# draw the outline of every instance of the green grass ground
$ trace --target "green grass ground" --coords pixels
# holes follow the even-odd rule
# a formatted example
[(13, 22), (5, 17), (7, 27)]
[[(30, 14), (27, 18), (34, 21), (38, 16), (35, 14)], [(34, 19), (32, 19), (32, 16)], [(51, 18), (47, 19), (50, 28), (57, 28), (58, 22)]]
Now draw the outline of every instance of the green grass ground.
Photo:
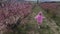
[[(59, 30), (59, 28), (56, 27), (57, 29), (54, 28), (56, 25), (54, 25), (55, 24), (49, 21), (48, 17), (49, 18), (49, 15), (46, 14), (46, 12), (38, 6), (37, 6), (32, 10), (34, 12), (28, 16), (28, 17), (26, 18), (27, 20), (26, 19), (27, 23), (23, 26), (20, 25), (17, 27), (17, 31), (16, 32), (11, 32), (9, 34), (14, 34), (15, 33), (15, 34), (55, 34), (59, 32), (57, 30)], [(45, 17), (47, 17), (44, 20), (42, 24), (40, 29), (37, 27), (37, 23), (36, 20), (34, 18), (37, 14), (39, 11), (42, 11)], [(52, 23), (52, 24), (51, 23)], [(53, 25), (52, 25), (53, 24)], [(55, 29), (55, 30), (54, 29)]]

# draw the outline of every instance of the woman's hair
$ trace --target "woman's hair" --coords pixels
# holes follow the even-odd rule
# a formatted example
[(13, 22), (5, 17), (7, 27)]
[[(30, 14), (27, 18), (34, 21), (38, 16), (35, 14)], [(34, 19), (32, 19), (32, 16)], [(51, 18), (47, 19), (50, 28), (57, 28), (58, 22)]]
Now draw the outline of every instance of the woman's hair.
[(37, 13), (40, 15), (42, 15), (42, 12)]

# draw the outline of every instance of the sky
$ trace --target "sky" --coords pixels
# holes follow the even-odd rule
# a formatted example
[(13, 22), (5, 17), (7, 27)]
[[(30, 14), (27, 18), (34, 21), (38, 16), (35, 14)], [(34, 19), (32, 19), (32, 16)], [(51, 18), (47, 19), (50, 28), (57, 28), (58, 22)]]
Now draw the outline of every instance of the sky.
[(49, 2), (54, 1), (60, 1), (60, 0), (40, 0), (41, 2), (45, 2), (45, 1)]
[(53, 1), (60, 1), (60, 0), (50, 0)]
[(38, 1), (36, 0), (25, 0), (28, 1)]
[[(38, 0), (41, 1), (60, 1), (60, 0)], [(38, 1), (36, 0), (26, 0), (29, 1)]]

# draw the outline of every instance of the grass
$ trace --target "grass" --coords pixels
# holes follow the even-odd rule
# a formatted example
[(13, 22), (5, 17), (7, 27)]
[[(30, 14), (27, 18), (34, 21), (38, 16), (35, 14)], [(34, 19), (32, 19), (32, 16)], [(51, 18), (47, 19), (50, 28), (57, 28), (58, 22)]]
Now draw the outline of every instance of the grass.
[[(26, 23), (24, 27), (23, 28), (20, 24), (17, 28), (17, 33), (15, 34), (28, 34), (29, 31), (30, 33), (32, 34), (33, 34), (33, 33), (30, 32), (30, 31), (34, 31), (34, 33), (35, 34), (37, 33), (40, 34), (53, 34), (54, 33), (47, 24), (48, 23), (44, 20), (41, 26), (40, 27), (42, 28), (38, 28), (37, 25), (37, 23), (35, 19), (34, 18), (37, 14), (39, 11), (45, 11), (38, 6), (36, 6), (32, 11), (34, 12), (28, 16), (27, 19), (28, 20), (27, 25)], [(46, 12), (43, 12), (45, 17), (49, 17), (49, 14), (48, 16)], [(57, 21), (59, 19), (58, 17)], [(12, 34), (14, 33), (9, 33)], [(58, 30), (58, 29), (57, 28), (57, 30)]]
[[(49, 26), (48, 26), (46, 21), (43, 21), (43, 24), (39, 27), (42, 27), (40, 29), (36, 28), (38, 29), (34, 31), (38, 31), (39, 34), (53, 34), (53, 32), (51, 31)], [(45, 11), (43, 10), (38, 6), (36, 6), (34, 10), (33, 8), (33, 14), (34, 12), (33, 16), (34, 14), (33, 18), (36, 14), (37, 16), (37, 13), (40, 11)], [(38, 23), (34, 20), (33, 19), (34, 23)], [(43, 12), (46, 17), (47, 14)]]

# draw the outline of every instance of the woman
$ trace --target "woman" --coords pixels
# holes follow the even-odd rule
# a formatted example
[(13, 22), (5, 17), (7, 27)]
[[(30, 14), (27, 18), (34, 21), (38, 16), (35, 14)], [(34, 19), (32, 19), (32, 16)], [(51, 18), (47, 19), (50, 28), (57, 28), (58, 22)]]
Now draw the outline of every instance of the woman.
[(42, 25), (43, 19), (46, 17), (44, 17), (42, 12), (39, 12), (38, 15), (35, 16), (35, 18), (37, 21), (37, 23), (39, 27), (37, 28), (40, 28), (41, 23)]

